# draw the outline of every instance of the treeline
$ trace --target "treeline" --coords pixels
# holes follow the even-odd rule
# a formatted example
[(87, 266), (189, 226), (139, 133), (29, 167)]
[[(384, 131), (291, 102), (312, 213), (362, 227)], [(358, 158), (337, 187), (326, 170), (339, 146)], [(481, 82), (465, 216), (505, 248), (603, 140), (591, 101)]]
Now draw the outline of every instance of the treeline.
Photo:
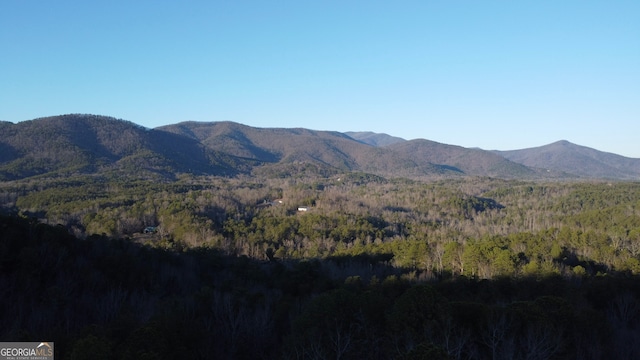
[(141, 359), (210, 358), (222, 359), (322, 359), (390, 359), (635, 359), (640, 353), (640, 285), (637, 277), (616, 275), (569, 279), (559, 276), (483, 279), (460, 277), (454, 280), (423, 282), (409, 276), (411, 271), (388, 265), (389, 257), (347, 256), (310, 260), (282, 260), (258, 261), (245, 256), (230, 256), (211, 248), (162, 249), (125, 240), (94, 235), (78, 240), (62, 226), (44, 225), (31, 218), (0, 215), (0, 341), (33, 341), (40, 338), (55, 341), (57, 359)]

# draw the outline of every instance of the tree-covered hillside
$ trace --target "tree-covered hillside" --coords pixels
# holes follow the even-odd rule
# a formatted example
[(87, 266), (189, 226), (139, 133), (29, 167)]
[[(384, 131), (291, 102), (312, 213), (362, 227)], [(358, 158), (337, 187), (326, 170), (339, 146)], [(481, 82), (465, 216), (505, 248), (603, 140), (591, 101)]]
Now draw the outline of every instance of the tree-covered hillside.
[(175, 174), (182, 173), (220, 175), (234, 175), (241, 172), (247, 172), (251, 162), (228, 154), (223, 154), (207, 148), (195, 140), (165, 132), (147, 129), (130, 122), (109, 117), (79, 114), (73, 114), (26, 121), (16, 124), (5, 123), (0, 128), (0, 149), (3, 153), (0, 157), (0, 180), (4, 181), (30, 178), (55, 177), (66, 178), (83, 174), (93, 174), (110, 175), (115, 177), (130, 176), (173, 179)]

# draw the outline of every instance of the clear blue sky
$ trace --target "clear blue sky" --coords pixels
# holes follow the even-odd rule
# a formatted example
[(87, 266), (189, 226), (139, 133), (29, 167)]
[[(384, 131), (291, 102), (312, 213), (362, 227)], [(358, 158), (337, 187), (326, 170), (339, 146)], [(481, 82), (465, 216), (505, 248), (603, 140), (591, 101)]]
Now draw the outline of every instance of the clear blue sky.
[(257, 127), (300, 127), (321, 130), (382, 132), (407, 139), (422, 138), (455, 145), (505, 150), (540, 146), (562, 139), (601, 150), (640, 158), (640, 1), (541, 0), (529, 1), (448, 0), (432, 1), (118, 1), (72, 1), (0, 0), (0, 120), (16, 122), (46, 116), (70, 113), (88, 113), (112, 116), (152, 127), (188, 120), (207, 121), (229, 120)]

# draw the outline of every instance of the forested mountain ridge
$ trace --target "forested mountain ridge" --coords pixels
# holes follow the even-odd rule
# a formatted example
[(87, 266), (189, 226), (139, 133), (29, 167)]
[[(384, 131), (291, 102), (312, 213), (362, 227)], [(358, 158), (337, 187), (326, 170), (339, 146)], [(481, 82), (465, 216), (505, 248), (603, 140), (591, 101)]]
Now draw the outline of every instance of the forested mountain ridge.
[(36, 119), (15, 124), (7, 122), (0, 123), (0, 180), (11, 180), (42, 176), (67, 176), (75, 174), (113, 174), (172, 179), (182, 173), (231, 176), (239, 174), (272, 173), (289, 173), (282, 169), (305, 164), (317, 167), (325, 172), (360, 171), (387, 177), (486, 176), (509, 179), (581, 178), (640, 179), (640, 159), (630, 159), (571, 144), (559, 143), (536, 149), (501, 152), (472, 149), (420, 139), (408, 141), (387, 135), (368, 132), (351, 132), (319, 131), (300, 128), (256, 128), (232, 122), (183, 122), (150, 130), (130, 122), (104, 116), (72, 114)]
[[(414, 161), (411, 157), (386, 149), (363, 144), (339, 132), (309, 130), (305, 129), (255, 128), (232, 122), (184, 122), (152, 129), (146, 129), (133, 123), (104, 116), (73, 114), (39, 119), (12, 124), (8, 123), (1, 126), (0, 147), (4, 150), (0, 165), (0, 178), (6, 180), (19, 179), (42, 175), (96, 174), (114, 171), (121, 175), (136, 175), (145, 172), (170, 179), (181, 173), (220, 175), (250, 174), (255, 169), (290, 164), (312, 164), (328, 171), (362, 171), (387, 176), (416, 176), (449, 174), (462, 175), (458, 170), (452, 171), (448, 166)], [(465, 175), (488, 175), (481, 173), (471, 173)]]
[(310, 163), (319, 165), (334, 171), (362, 171), (385, 176), (411, 176), (451, 174), (459, 175), (447, 167), (424, 162), (420, 163), (410, 157), (385, 148), (376, 147), (361, 143), (342, 133), (331, 131), (319, 131), (300, 128), (256, 128), (232, 122), (184, 122), (178, 124), (159, 127), (158, 130), (189, 136), (199, 141), (208, 148), (216, 151), (254, 160), (268, 166), (298, 163)]
[(246, 162), (208, 149), (198, 142), (186, 137), (159, 131), (146, 129), (133, 123), (108, 117), (91, 115), (64, 115), (21, 122), (17, 124), (3, 123), (0, 129), (0, 179), (5, 180), (19, 179), (46, 174), (51, 175), (104, 173), (127, 174), (143, 173), (158, 174), (164, 177), (173, 177), (176, 173), (185, 172), (212, 174), (236, 174)]
[[(564, 139), (544, 146), (522, 149), (501, 151), (492, 149), (492, 152), (511, 161), (528, 167), (535, 171), (539, 177), (548, 178), (568, 178), (633, 180), (640, 178), (640, 159), (626, 157), (617, 154), (600, 151), (592, 148), (574, 144)], [(436, 163), (443, 162), (449, 164), (457, 158), (463, 158), (460, 147), (452, 147), (453, 151), (447, 154), (448, 158), (438, 159), (437, 155), (417, 151), (415, 147), (425, 147), (432, 141), (419, 139), (409, 141), (383, 133), (363, 132), (347, 132), (346, 134), (359, 141), (374, 146), (385, 147), (389, 146), (402, 149), (409, 154), (414, 150), (418, 154), (429, 155), (429, 160)], [(513, 170), (517, 173), (523, 171), (530, 174), (530, 172), (521, 168)], [(473, 156), (473, 151), (465, 154)], [(475, 148), (465, 150), (481, 150)], [(410, 146), (407, 142), (414, 142)], [(416, 145), (422, 141), (422, 145)], [(494, 159), (493, 162), (500, 163)]]
[(507, 151), (493, 151), (510, 160), (530, 167), (558, 171), (565, 171), (586, 178), (634, 179), (640, 178), (640, 159), (630, 158), (611, 153), (603, 152), (563, 140), (539, 147)]
[(447, 166), (467, 174), (480, 174), (493, 177), (502, 178), (532, 178), (537, 176), (535, 171), (525, 166), (480, 149), (470, 149), (458, 146), (443, 144), (432, 141), (421, 139), (395, 143), (385, 147), (406, 156), (411, 156), (419, 162), (425, 162)]

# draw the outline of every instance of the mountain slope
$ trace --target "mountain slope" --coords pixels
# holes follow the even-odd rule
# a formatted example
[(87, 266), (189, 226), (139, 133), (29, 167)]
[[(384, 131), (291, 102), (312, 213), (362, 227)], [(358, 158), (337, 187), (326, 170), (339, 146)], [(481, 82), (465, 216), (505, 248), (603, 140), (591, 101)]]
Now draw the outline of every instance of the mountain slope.
[(232, 166), (220, 160), (223, 155), (213, 153), (197, 142), (189, 138), (146, 129), (133, 123), (103, 116), (73, 114), (37, 119), (16, 124), (4, 123), (0, 125), (0, 179), (10, 180), (46, 174), (57, 175), (68, 173), (93, 173), (99, 171), (123, 171), (127, 172), (148, 171), (167, 174), (182, 171), (213, 173), (235, 172)]
[(428, 163), (451, 167), (465, 174), (472, 175), (487, 176), (509, 178), (532, 177), (537, 177), (536, 172), (523, 165), (510, 161), (496, 154), (486, 151), (478, 149), (470, 149), (458, 146), (443, 144), (432, 141), (421, 139), (416, 139), (404, 142), (392, 144), (386, 147), (405, 156), (409, 156), (419, 163)]
[(199, 141), (209, 149), (265, 163), (284, 163), (305, 162), (318, 163), (341, 171), (363, 171), (387, 175), (394, 174), (427, 174), (449, 172), (445, 168), (428, 164), (418, 164), (408, 157), (400, 156), (396, 153), (387, 149), (374, 147), (357, 141), (340, 132), (319, 131), (297, 128), (290, 129), (280, 128), (255, 128), (232, 122), (215, 122), (211, 123), (191, 122), (184, 122), (177, 124), (160, 127), (158, 130), (189, 136)]
[(539, 147), (508, 151), (495, 151), (493, 152), (513, 161), (531, 167), (564, 172), (587, 178), (620, 179), (640, 179), (640, 159), (635, 159), (596, 150), (591, 148), (578, 145), (563, 140)]

